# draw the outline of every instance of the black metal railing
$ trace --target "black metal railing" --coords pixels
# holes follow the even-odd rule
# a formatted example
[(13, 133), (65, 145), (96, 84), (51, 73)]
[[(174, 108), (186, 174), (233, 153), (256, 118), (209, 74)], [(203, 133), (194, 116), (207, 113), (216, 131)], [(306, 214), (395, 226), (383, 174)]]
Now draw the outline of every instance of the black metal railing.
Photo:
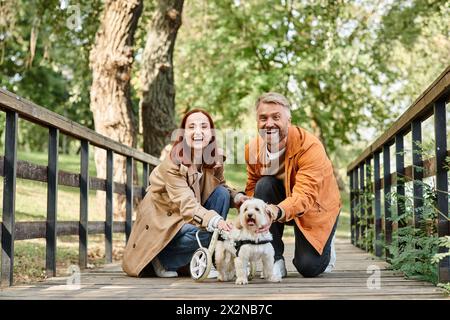
[[(446, 107), (450, 97), (450, 66), (445, 71), (439, 76), (399, 119), (372, 144), (362, 152), (360, 156), (348, 166), (347, 171), (350, 181), (351, 231), (351, 240), (353, 244), (368, 251), (372, 251), (378, 256), (382, 256), (383, 248), (381, 244), (384, 240), (385, 245), (392, 245), (393, 225), (391, 210), (391, 187), (396, 186), (396, 215), (401, 217), (405, 212), (405, 182), (412, 181), (413, 204), (414, 212), (411, 224), (418, 228), (422, 219), (421, 211), (424, 201), (423, 179), (430, 177), (435, 177), (436, 183), (436, 208), (439, 212), (437, 224), (438, 237), (450, 235), (448, 179), (448, 165), (445, 158), (450, 154), (447, 146)], [(435, 142), (434, 157), (423, 159), (421, 150), (422, 142), (422, 123), (434, 114), (434, 136)], [(405, 135), (411, 132), (412, 142), (412, 165), (405, 167), (405, 150), (404, 145)], [(449, 258), (440, 261), (438, 274), (440, 282), (448, 282), (450, 271)], [(395, 153), (396, 167), (395, 172), (391, 173), (391, 158), (390, 149), (391, 145), (395, 145)], [(402, 219), (395, 228), (401, 228), (406, 226)], [(384, 218), (381, 213), (381, 200), (384, 200)], [(381, 153), (383, 161), (383, 172), (380, 171), (380, 165)], [(391, 253), (388, 249), (385, 256), (389, 260)], [(365, 241), (368, 237), (372, 237), (373, 242)], [(367, 243), (374, 243), (373, 247), (368, 248)], [(373, 195), (373, 199), (368, 197), (367, 191)], [(380, 198), (382, 189), (384, 198)], [(375, 231), (370, 234), (369, 230)]]
[[(57, 236), (66, 235), (79, 235), (79, 268), (87, 268), (87, 249), (88, 235), (103, 233), (105, 237), (105, 251), (106, 263), (112, 263), (113, 233), (125, 233), (127, 242), (131, 231), (132, 222), (133, 198), (141, 199), (144, 195), (147, 186), (150, 169), (159, 163), (159, 159), (140, 151), (114, 141), (91, 130), (5, 90), (0, 89), (0, 110), (6, 113), (5, 140), (5, 154), (0, 159), (0, 175), (4, 177), (3, 202), (3, 214), (0, 232), (2, 253), (1, 258), (1, 286), (9, 286), (13, 284), (14, 248), (14, 241), (27, 239), (46, 238), (46, 275), (56, 276), (56, 262)], [(47, 182), (47, 217), (45, 222), (15, 222), (16, 178)], [(18, 124), (18, 117), (48, 128), (48, 167), (17, 160)], [(57, 195), (58, 185), (80, 188), (80, 221), (57, 221)], [(81, 144), (80, 161), (80, 173), (63, 172), (58, 169), (58, 145), (60, 133), (64, 134), (79, 140)], [(106, 192), (106, 217), (104, 222), (89, 222), (88, 205), (88, 190), (101, 190)], [(89, 176), (89, 145), (105, 149), (107, 153), (106, 180)], [(126, 184), (113, 182), (113, 159), (115, 154), (126, 157)], [(126, 195), (126, 214), (125, 221), (113, 222), (113, 193)], [(142, 175), (142, 186), (133, 185), (133, 174), (135, 162), (141, 162), (143, 166)]]

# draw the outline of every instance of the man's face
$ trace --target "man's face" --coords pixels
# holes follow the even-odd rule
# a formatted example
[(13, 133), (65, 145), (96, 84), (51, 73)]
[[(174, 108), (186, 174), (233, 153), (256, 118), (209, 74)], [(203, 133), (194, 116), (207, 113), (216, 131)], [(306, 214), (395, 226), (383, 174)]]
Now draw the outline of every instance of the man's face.
[(259, 133), (260, 135), (267, 144), (274, 146), (278, 144), (286, 138), (288, 133), (288, 128), (290, 124), (290, 118), (288, 112), (284, 106), (278, 104), (270, 103), (260, 103), (257, 109), (257, 121)]

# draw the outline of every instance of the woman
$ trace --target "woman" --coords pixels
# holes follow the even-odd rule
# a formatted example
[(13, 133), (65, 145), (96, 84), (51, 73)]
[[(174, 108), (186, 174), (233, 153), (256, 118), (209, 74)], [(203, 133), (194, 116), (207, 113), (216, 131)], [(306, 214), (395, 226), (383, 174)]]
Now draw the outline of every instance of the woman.
[(151, 172), (148, 191), (138, 208), (137, 217), (125, 250), (122, 267), (129, 276), (140, 276), (150, 262), (157, 276), (162, 277), (174, 277), (178, 276), (177, 270), (189, 264), (190, 260), (198, 245), (195, 234), (200, 229), (199, 237), (203, 246), (208, 246), (211, 238), (211, 232), (216, 228), (227, 231), (233, 227), (225, 221), (230, 205), (239, 207), (245, 196), (226, 186), (223, 174), (223, 156), (217, 147), (213, 121), (208, 113), (198, 108), (187, 113), (183, 118), (170, 154)]

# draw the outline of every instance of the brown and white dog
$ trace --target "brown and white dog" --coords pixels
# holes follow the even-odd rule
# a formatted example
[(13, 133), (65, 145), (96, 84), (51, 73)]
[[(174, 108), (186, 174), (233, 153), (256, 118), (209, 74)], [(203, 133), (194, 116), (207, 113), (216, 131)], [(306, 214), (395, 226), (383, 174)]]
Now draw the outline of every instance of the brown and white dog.
[(248, 266), (251, 265), (251, 270), (255, 270), (257, 261), (262, 260), (264, 278), (272, 282), (280, 282), (281, 278), (273, 274), (274, 254), (274, 249), (271, 243), (272, 239), (272, 234), (268, 231), (260, 233), (256, 231), (271, 222), (266, 212), (266, 203), (259, 199), (253, 198), (246, 201), (241, 205), (239, 215), (235, 227), (228, 233), (222, 235), (223, 241), (218, 241), (215, 250), (215, 259), (218, 276), (218, 281), (232, 281), (236, 275), (236, 284), (243, 285), (248, 283)]

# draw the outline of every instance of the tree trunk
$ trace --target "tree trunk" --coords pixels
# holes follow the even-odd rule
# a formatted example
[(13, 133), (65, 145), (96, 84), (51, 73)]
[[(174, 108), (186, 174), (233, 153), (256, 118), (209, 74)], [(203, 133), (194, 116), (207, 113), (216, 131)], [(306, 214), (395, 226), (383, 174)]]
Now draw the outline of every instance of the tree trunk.
[(170, 141), (172, 131), (176, 128), (175, 121), (175, 95), (173, 65), (173, 51), (178, 30), (181, 25), (181, 19), (184, 0), (160, 0), (155, 13), (148, 28), (148, 32), (145, 49), (143, 54), (142, 65), (140, 73), (141, 93), (140, 99), (141, 125), (144, 141), (144, 151), (158, 157), (163, 149)]
[[(134, 35), (138, 20), (142, 12), (142, 0), (105, 0), (100, 26), (97, 32), (94, 46), (90, 53), (90, 67), (93, 73), (93, 80), (90, 93), (90, 108), (93, 113), (95, 128), (97, 132), (123, 144), (134, 147), (136, 143), (135, 136), (135, 127), (130, 98), (130, 86), (131, 68), (133, 61), (133, 49)], [(119, 156), (114, 156), (114, 181), (122, 183), (126, 182), (126, 158)], [(95, 159), (97, 171), (97, 177), (106, 178), (106, 151), (95, 147)], [(118, 197), (115, 193), (114, 202), (114, 216), (124, 217), (125, 205), (124, 196)], [(97, 192), (98, 205), (104, 204), (105, 192)]]

